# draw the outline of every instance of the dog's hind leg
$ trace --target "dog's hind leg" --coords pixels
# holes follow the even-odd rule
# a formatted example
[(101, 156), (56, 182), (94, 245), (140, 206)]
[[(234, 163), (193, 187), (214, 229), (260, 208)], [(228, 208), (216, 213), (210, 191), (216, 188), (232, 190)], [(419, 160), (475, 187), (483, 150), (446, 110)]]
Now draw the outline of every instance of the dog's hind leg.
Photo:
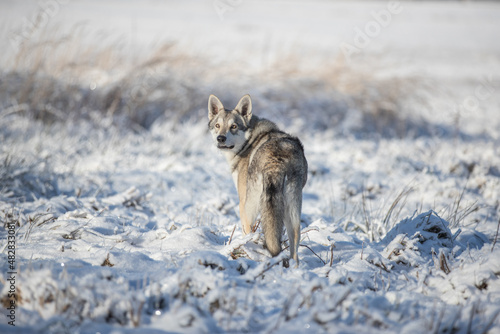
[(299, 263), (298, 252), (298, 248), (300, 240), (300, 223), (302, 203), (302, 181), (297, 178), (290, 180), (286, 179), (285, 186), (285, 224), (289, 240), (290, 254), (290, 258), (296, 261), (297, 268)]

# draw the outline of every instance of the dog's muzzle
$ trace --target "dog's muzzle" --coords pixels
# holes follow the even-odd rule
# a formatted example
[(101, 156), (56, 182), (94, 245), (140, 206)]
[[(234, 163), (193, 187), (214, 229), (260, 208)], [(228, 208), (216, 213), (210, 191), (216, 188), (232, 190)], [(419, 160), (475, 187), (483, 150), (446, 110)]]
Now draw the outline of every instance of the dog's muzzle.
[(227, 137), (223, 135), (220, 135), (216, 137), (218, 143), (217, 146), (220, 149), (230, 149), (234, 148), (234, 145), (230, 146), (226, 146), (225, 144)]

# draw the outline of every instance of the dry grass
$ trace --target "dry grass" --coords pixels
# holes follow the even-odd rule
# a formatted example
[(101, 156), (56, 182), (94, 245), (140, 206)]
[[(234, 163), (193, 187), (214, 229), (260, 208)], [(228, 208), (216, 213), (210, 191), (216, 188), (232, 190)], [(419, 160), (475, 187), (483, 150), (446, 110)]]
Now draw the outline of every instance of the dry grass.
[(39, 196), (52, 196), (58, 192), (58, 179), (56, 175), (49, 173), (50, 165), (41, 159), (35, 159), (25, 156), (21, 157), (17, 156), (17, 152), (10, 154), (8, 150), (0, 162), (0, 198), (17, 198), (17, 200), (29, 200)]
[(367, 236), (370, 242), (378, 242), (384, 237), (389, 230), (393, 228), (400, 219), (401, 213), (406, 207), (408, 196), (415, 190), (410, 185), (406, 185), (397, 193), (391, 194), (387, 201), (383, 201), (383, 205), (380, 206), (378, 210), (374, 210), (370, 201), (370, 191), (364, 188), (361, 192), (361, 199), (355, 203), (351, 214), (351, 218), (346, 220), (343, 227), (347, 231), (356, 231), (361, 232)]
[[(6, 64), (0, 82), (1, 112), (0, 117), (13, 112), (23, 113), (47, 123), (66, 120), (75, 117), (87, 117), (90, 111), (99, 111), (103, 116), (127, 119), (126, 125), (133, 127), (137, 125), (147, 128), (167, 111), (176, 117), (181, 118), (196, 109), (196, 101), (202, 98), (196, 94), (195, 80), (187, 74), (188, 69), (196, 65), (197, 60), (176, 50), (175, 44), (170, 43), (154, 47), (145, 59), (136, 59), (128, 55), (128, 50), (120, 42), (101, 36), (93, 36), (81, 26), (76, 27), (66, 35), (59, 34), (56, 27), (45, 29), (36, 40), (27, 40), (22, 44), (10, 64)], [(96, 40), (105, 41), (96, 44)]]
[(101, 266), (105, 266), (112, 267), (115, 265), (112, 263), (111, 264), (110, 258), (110, 254), (108, 253), (106, 258), (101, 265)]
[[(450, 228), (456, 228), (460, 226), (470, 225), (466, 223), (466, 218), (470, 215), (480, 210), (481, 206), (476, 201), (469, 203), (463, 203), (463, 198), (465, 193), (467, 189), (467, 185), (468, 179), (467, 179), (459, 195), (456, 197), (451, 205), (443, 209), (443, 214), (446, 220), (450, 222)], [(477, 220), (476, 224), (480, 222)]]
[[(413, 108), (422, 106), (429, 107), (421, 96), (415, 92), (428, 90), (422, 79), (415, 77), (378, 77), (374, 74), (377, 67), (375, 63), (363, 69), (348, 65), (342, 57), (333, 58), (329, 63), (323, 63), (315, 69), (304, 67), (304, 60), (296, 55), (289, 55), (271, 66), (272, 72), (270, 86), (275, 82), (287, 82), (287, 88), (296, 99), (290, 104), (289, 110), (299, 109), (301, 111), (316, 108), (316, 115), (308, 114), (309, 120), (317, 118), (315, 125), (321, 129), (326, 129), (340, 125), (355, 115), (355, 128), (351, 130), (357, 134), (370, 135), (375, 134), (380, 137), (414, 137), (422, 135), (432, 135), (436, 130), (422, 118), (417, 118)], [(285, 99), (276, 98), (281, 103), (287, 103)]]
[(415, 90), (419, 80), (397, 79), (381, 79), (348, 66), (339, 58), (312, 70), (304, 66), (304, 60), (297, 54), (287, 54), (276, 63), (252, 74), (245, 73), (245, 80), (241, 81), (239, 75), (244, 75), (244, 70), (230, 67), (207, 67), (207, 60), (190, 55), (173, 43), (159, 44), (142, 53), (131, 52), (131, 47), (112, 36), (103, 36), (89, 30), (83, 25), (77, 25), (66, 34), (60, 33), (57, 26), (46, 27), (34, 38), (24, 41), (11, 64), (7, 64), (0, 79), (0, 117), (10, 112), (19, 112), (49, 123), (82, 117), (89, 117), (89, 113), (96, 111), (128, 129), (149, 128), (156, 120), (168, 118), (176, 122), (203, 118), (207, 95), (215, 90), (224, 90), (225, 98), (232, 100), (247, 92), (257, 95), (256, 107), (263, 107), (259, 114), (284, 122), (299, 118), (305, 119), (303, 112), (307, 110), (307, 127), (317, 130), (328, 130), (344, 126), (354, 114), (360, 115), (350, 131), (367, 136), (398, 137), (426, 133), (427, 124), (410, 117), (406, 103)]

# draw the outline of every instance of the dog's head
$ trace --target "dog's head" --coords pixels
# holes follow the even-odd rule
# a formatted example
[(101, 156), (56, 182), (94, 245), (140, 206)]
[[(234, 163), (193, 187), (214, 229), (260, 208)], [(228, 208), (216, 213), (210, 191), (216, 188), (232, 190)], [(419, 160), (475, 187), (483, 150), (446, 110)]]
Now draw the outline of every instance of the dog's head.
[(218, 148), (225, 151), (236, 153), (241, 149), (246, 141), (251, 118), (252, 118), (252, 107), (250, 95), (243, 96), (233, 110), (227, 110), (216, 96), (210, 94), (208, 105), (209, 130)]

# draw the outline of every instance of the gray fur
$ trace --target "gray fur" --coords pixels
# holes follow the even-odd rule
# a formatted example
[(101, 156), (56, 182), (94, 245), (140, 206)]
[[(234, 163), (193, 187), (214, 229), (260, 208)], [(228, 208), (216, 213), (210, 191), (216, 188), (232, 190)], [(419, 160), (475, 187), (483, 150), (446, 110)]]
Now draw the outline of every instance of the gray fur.
[[(286, 228), (290, 243), (290, 255), (299, 265), (297, 252), (300, 236), (300, 221), (302, 202), (302, 190), (307, 180), (307, 162), (304, 155), (303, 147), (299, 139), (279, 130), (275, 124), (252, 114), (251, 100), (249, 95), (244, 96), (234, 110), (226, 110), (218, 98), (212, 95), (209, 99), (209, 129), (217, 145), (224, 153), (231, 167), (234, 182), (237, 188), (240, 200), (240, 215), (245, 235), (250, 232), (250, 226), (254, 224), (257, 217), (260, 212), (266, 247), (273, 257), (281, 253), (281, 238), (284, 225)], [(222, 136), (224, 140), (221, 144)]]

